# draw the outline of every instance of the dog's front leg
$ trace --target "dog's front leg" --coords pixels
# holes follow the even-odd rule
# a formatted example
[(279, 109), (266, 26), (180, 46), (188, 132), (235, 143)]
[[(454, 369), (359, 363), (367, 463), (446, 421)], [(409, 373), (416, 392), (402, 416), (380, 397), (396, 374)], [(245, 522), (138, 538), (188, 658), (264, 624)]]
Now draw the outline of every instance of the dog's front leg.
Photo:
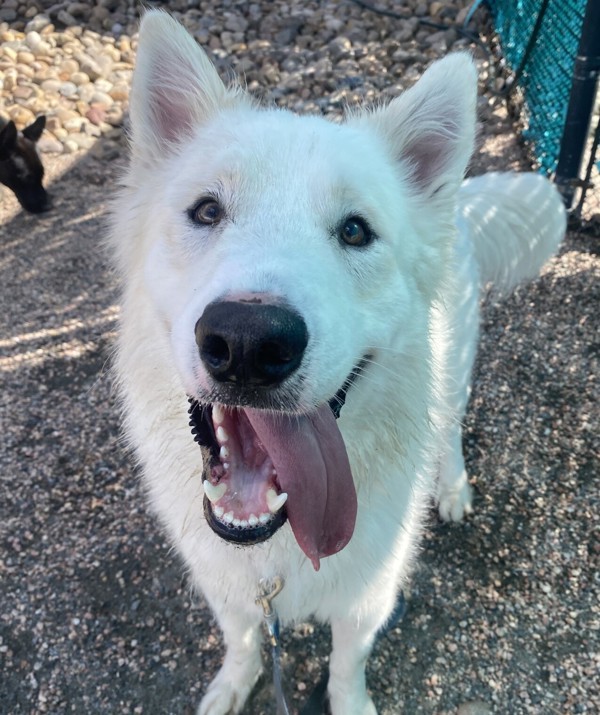
[(224, 661), (219, 671), (209, 686), (198, 708), (197, 715), (234, 715), (241, 711), (256, 682), (262, 671), (260, 647), (261, 647), (260, 619), (241, 612), (233, 612), (221, 608), (217, 615), (220, 626), (223, 632), (226, 649)]
[(376, 621), (366, 620), (357, 625), (355, 620), (336, 620), (331, 622), (333, 647), (330, 655), (328, 693), (332, 715), (376, 715), (376, 709), (366, 690), (365, 668), (367, 659), (371, 651), (376, 633), (381, 625), (381, 618)]

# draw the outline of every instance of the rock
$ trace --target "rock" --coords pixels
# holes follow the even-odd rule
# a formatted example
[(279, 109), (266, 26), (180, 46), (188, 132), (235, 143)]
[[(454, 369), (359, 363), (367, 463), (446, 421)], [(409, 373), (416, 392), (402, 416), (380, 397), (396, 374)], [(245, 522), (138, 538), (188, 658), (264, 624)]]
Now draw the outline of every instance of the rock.
[(8, 93), (12, 91), (17, 85), (17, 81), (18, 75), (16, 69), (11, 68), (4, 73), (3, 89)]
[(85, 131), (86, 121), (83, 117), (78, 116), (67, 120), (63, 123), (65, 130), (71, 134), (79, 133)]
[(80, 100), (88, 104), (91, 102), (93, 96), (96, 91), (94, 84), (90, 82), (78, 86), (77, 93)]
[(68, 27), (76, 26), (77, 20), (69, 13), (65, 9), (58, 11), (57, 17), (57, 21)]
[(2, 49), (2, 54), (9, 60), (13, 62), (17, 62), (17, 51), (13, 48), (5, 45)]
[(26, 33), (34, 32), (38, 33), (52, 23), (49, 17), (43, 14), (38, 14), (31, 19), (27, 24), (25, 28)]
[(32, 80), (34, 76), (35, 72), (34, 68), (30, 65), (27, 65), (20, 63), (16, 67), (18, 75), (20, 79), (26, 78)]
[(90, 83), (89, 77), (85, 73), (77, 71), (70, 75), (70, 81), (79, 87), (79, 86)]
[(285, 45), (289, 45), (293, 43), (300, 30), (305, 23), (304, 19), (299, 17), (292, 17), (287, 19), (281, 24), (285, 25), (276, 34), (274, 38), (277, 44)]
[(105, 79), (99, 78), (101, 79), (96, 80), (94, 84), (97, 90), (102, 92), (109, 93), (113, 87), (113, 83)]
[(90, 99), (90, 104), (100, 104), (110, 107), (114, 102), (113, 98), (107, 93), (96, 90), (93, 94)]
[(19, 128), (23, 128), (31, 123), (35, 120), (35, 116), (32, 111), (25, 107), (18, 105), (14, 105), (6, 110), (9, 116)]
[(95, 125), (100, 125), (106, 121), (106, 108), (104, 105), (96, 104), (92, 105), (85, 115), (90, 122)]
[(105, 70), (97, 61), (84, 52), (78, 51), (74, 56), (79, 64), (79, 70), (87, 74), (91, 81), (94, 81), (104, 75)]
[(113, 100), (121, 102), (126, 102), (129, 97), (129, 84), (124, 82), (115, 84), (109, 92), (110, 95)]
[(33, 88), (28, 86), (17, 86), (13, 91), (13, 97), (16, 99), (28, 100), (34, 93)]
[(79, 70), (79, 65), (76, 60), (69, 58), (62, 61), (59, 66), (59, 79), (66, 80), (70, 79), (71, 75)]
[(348, 38), (344, 37), (337, 37), (329, 42), (327, 47), (332, 60), (337, 61), (351, 54), (352, 48), (352, 44)]
[(55, 115), (47, 116), (46, 123), (46, 130), (50, 132), (54, 133), (62, 127), (60, 119)]
[(483, 701), (474, 701), (472, 702), (467, 702), (460, 705), (457, 710), (457, 715), (491, 715), (493, 709)]
[(54, 136), (50, 133), (46, 131), (42, 136), (38, 142), (37, 145), (38, 150), (43, 153), (56, 153), (60, 154), (63, 150), (63, 146), (61, 142)]
[(70, 81), (66, 81), (61, 83), (59, 90), (60, 94), (65, 97), (72, 97), (76, 95), (78, 89), (76, 84)]
[(31, 52), (27, 51), (19, 51), (16, 58), (19, 63), (27, 64), (31, 64), (35, 60), (35, 56)]
[(32, 51), (36, 57), (44, 56), (48, 56), (50, 53), (51, 47), (49, 43), (40, 36), (38, 35), (40, 41), (36, 41), (34, 45), (29, 45)]
[(419, 24), (417, 18), (411, 18), (411, 19), (399, 21), (398, 30), (394, 34), (395, 39), (399, 42), (406, 42), (411, 39), (414, 35), (417, 29)]
[(120, 157), (121, 153), (119, 146), (113, 142), (105, 141), (98, 141), (92, 146), (90, 153), (95, 159), (102, 161), (112, 161)]
[(87, 134), (75, 134), (70, 136), (68, 141), (74, 141), (78, 149), (89, 149), (96, 143), (96, 138)]
[(17, 18), (17, 11), (11, 8), (2, 8), (0, 11), (0, 22), (14, 22)]
[(83, 3), (70, 3), (66, 9), (67, 13), (74, 18), (88, 18), (90, 14), (90, 8), (89, 4)]
[(243, 16), (235, 14), (236, 15), (230, 14), (225, 18), (224, 29), (234, 33), (243, 33), (247, 30), (248, 26), (248, 22)]
[(44, 92), (49, 93), (58, 93), (60, 89), (62, 82), (58, 79), (50, 78), (45, 80), (41, 84), (41, 88)]
[(78, 144), (71, 138), (67, 138), (63, 143), (63, 152), (66, 154), (71, 154), (76, 152), (79, 148)]
[(59, 118), (61, 123), (63, 127), (68, 120), (75, 119), (79, 118), (81, 120), (80, 115), (72, 109), (62, 106), (55, 109), (55, 115)]
[(106, 113), (105, 118), (106, 123), (114, 127), (119, 127), (123, 125), (124, 117), (124, 113), (122, 108), (117, 105), (113, 105)]

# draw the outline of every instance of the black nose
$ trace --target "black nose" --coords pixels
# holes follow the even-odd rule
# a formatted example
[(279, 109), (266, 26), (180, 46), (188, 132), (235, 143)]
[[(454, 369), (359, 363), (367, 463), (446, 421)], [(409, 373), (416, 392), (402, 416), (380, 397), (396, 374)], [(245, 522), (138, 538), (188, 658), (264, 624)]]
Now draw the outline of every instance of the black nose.
[(266, 387), (278, 384), (298, 368), (308, 341), (307, 327), (302, 317), (291, 309), (279, 305), (225, 301), (209, 304), (195, 326), (195, 335), (201, 358), (211, 376), (218, 381), (235, 383), (241, 387)]
[(41, 191), (21, 196), (17, 196), (23, 208), (30, 213), (43, 213), (50, 210), (52, 207), (52, 201), (50, 196), (43, 188)]

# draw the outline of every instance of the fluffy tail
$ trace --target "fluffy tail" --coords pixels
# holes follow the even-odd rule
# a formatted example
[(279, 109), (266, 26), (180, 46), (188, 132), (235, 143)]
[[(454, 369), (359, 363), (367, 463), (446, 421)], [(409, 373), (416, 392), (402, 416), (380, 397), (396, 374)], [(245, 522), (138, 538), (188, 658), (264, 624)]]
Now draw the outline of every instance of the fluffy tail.
[(490, 173), (464, 181), (460, 190), (458, 224), (471, 240), (479, 268), (482, 284), (493, 283), (494, 288), (502, 292), (507, 292), (521, 282), (536, 277), (542, 266), (556, 251), (565, 234), (566, 224), (566, 214), (562, 200), (556, 189), (546, 178), (534, 173)]

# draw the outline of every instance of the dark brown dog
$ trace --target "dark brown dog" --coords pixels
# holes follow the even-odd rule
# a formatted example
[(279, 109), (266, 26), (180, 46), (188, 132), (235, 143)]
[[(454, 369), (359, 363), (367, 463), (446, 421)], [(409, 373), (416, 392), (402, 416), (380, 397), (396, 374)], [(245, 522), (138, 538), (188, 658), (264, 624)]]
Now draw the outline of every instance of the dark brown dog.
[(19, 133), (14, 122), (0, 119), (0, 182), (13, 191), (22, 207), (27, 211), (34, 213), (40, 213), (48, 210), (51, 205), (49, 196), (42, 184), (44, 169), (35, 145), (44, 130), (46, 120), (45, 116), (41, 116)]

